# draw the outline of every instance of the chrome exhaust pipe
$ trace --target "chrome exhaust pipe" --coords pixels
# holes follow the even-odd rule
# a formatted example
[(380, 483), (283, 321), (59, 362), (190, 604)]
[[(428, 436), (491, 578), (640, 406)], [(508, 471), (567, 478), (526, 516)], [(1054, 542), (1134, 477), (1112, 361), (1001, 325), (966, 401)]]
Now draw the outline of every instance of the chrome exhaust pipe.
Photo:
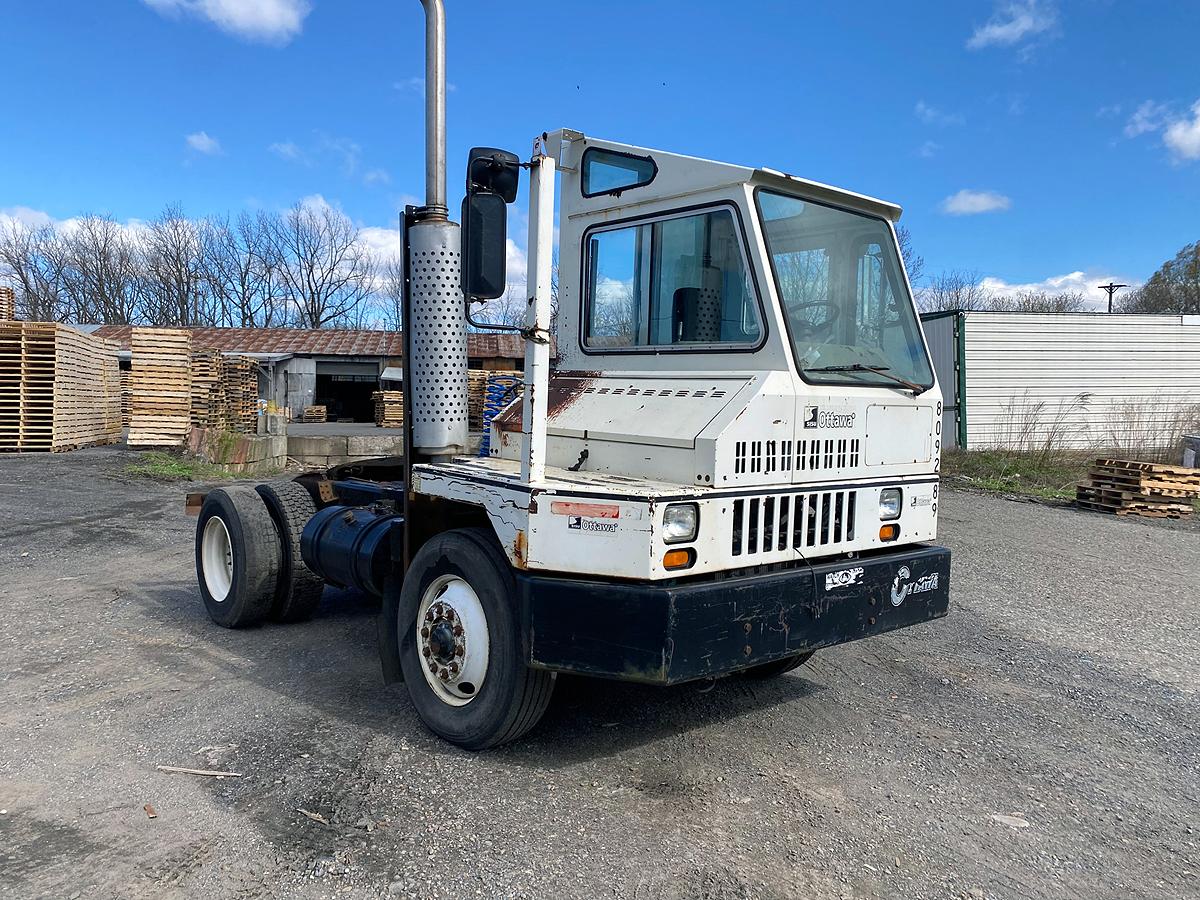
[(446, 93), (445, 70), (445, 13), (443, 0), (421, 0), (426, 16), (425, 43), (425, 127), (426, 187), (425, 208), (430, 216), (440, 213), (442, 218), (448, 217), (446, 186)]

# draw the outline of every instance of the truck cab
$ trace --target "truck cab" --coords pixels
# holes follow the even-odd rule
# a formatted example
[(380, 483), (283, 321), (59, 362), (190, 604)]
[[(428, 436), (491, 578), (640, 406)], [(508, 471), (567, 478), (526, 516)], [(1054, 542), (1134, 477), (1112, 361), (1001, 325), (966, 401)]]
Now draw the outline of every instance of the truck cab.
[[(379, 595), (378, 640), (384, 679), (404, 682), (416, 711), (431, 731), (468, 749), (484, 749), (518, 738), (538, 723), (560, 672), (662, 685), (723, 677), (773, 677), (803, 665), (816, 650), (937, 619), (949, 610), (949, 550), (935, 546), (942, 404), (895, 236), (898, 206), (793, 176), (602, 140), (568, 128), (540, 134), (529, 157), (478, 147), (469, 156), (461, 227), (450, 220), (445, 202), (444, 45), (442, 0), (422, 0), (427, 12), (427, 198), (404, 215), (405, 456), (249, 488), (221, 488), (200, 499), (195, 561), (201, 595), (212, 620), (229, 627), (311, 616), (327, 583)], [(525, 172), (529, 178), (528, 305), (520, 333), (525, 342), (524, 390), (488, 422), (487, 456), (469, 454), (466, 337), (473, 302), (498, 297), (505, 287), (507, 209)], [(558, 247), (557, 311), (551, 269)]]

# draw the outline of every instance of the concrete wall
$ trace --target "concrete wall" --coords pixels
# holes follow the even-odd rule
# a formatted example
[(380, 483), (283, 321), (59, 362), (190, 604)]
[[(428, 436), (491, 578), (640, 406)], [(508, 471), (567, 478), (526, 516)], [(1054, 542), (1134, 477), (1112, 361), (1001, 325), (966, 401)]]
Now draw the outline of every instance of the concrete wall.
[(403, 434), (392, 431), (384, 434), (350, 435), (292, 435), (287, 438), (287, 455), (307, 468), (325, 468), (361, 459), (403, 455)]
[(236, 434), (209, 429), (193, 427), (189, 434), (188, 449), (191, 454), (204, 461), (223, 466), (233, 472), (264, 475), (278, 472), (284, 469), (287, 463), (287, 438), (285, 434), (252, 435)]

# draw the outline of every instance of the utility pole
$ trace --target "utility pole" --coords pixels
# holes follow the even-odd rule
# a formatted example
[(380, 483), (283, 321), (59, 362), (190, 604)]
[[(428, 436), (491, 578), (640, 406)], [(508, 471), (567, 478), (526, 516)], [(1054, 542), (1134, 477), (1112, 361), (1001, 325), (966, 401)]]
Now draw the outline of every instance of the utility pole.
[(1111, 282), (1108, 284), (1098, 286), (1098, 289), (1105, 290), (1108, 295), (1108, 313), (1112, 315), (1113, 307), (1113, 296), (1117, 290), (1129, 286), (1125, 284), (1118, 284)]

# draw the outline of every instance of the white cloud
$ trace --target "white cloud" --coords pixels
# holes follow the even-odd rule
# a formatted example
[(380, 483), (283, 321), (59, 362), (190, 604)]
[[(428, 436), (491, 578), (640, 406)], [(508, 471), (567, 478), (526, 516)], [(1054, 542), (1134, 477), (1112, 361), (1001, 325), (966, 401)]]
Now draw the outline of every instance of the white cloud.
[(217, 155), (221, 153), (221, 146), (219, 141), (215, 138), (210, 136), (204, 131), (201, 131), (187, 135), (185, 139), (188, 146), (197, 152), (208, 155)]
[(285, 160), (295, 162), (301, 162), (305, 161), (305, 155), (299, 146), (291, 141), (272, 143), (268, 148), (269, 151)]
[(1167, 122), (1170, 110), (1167, 104), (1148, 100), (1138, 106), (1124, 127), (1124, 133), (1126, 137), (1133, 138), (1146, 133), (1160, 130)]
[(915, 115), (924, 123), (938, 126), (959, 125), (963, 124), (965, 120), (961, 114), (947, 113), (927, 103), (922, 99), (917, 102), (914, 108)]
[(1014, 2), (1000, 3), (987, 23), (976, 28), (966, 43), (967, 48), (975, 50), (993, 46), (1008, 47), (1021, 44), (1039, 36), (1048, 35), (1058, 23), (1058, 13), (1053, 3), (1042, 0), (1018, 0)]
[(390, 174), (385, 170), (381, 168), (375, 168), (367, 171), (363, 176), (363, 183), (368, 186), (382, 185), (389, 184), (391, 180)]
[(301, 32), (305, 18), (311, 10), (311, 3), (306, 0), (142, 0), (146, 5), (163, 15), (192, 17), (206, 19), (224, 31), (247, 40), (278, 44), (285, 44)]
[(6, 208), (0, 208), (0, 228), (6, 228), (13, 224), (18, 224), (30, 229), (35, 229), (50, 225), (54, 225), (56, 220), (45, 212), (22, 206), (15, 206)]
[(973, 215), (993, 212), (1006, 211), (1011, 207), (1011, 201), (1009, 197), (993, 191), (963, 189), (943, 200), (940, 208), (945, 214), (958, 216)]
[(1163, 137), (1164, 142), (1171, 151), (1177, 160), (1184, 161), (1200, 160), (1200, 99), (1191, 107), (1191, 118), (1186, 117), (1173, 121), (1165, 127)]
[(927, 140), (920, 146), (916, 152), (919, 157), (927, 159), (934, 157), (941, 148), (941, 145), (931, 140)]
[(984, 277), (980, 283), (981, 288), (990, 295), (1009, 296), (1021, 293), (1045, 293), (1054, 297), (1069, 293), (1082, 293), (1087, 300), (1089, 307), (1096, 310), (1107, 309), (1107, 293), (1098, 289), (1100, 284), (1113, 283), (1130, 285), (1116, 294), (1117, 298), (1141, 285), (1129, 279), (1095, 270), (1086, 272), (1081, 270), (1047, 278), (1041, 281), (1028, 283), (1013, 283), (997, 277)]

